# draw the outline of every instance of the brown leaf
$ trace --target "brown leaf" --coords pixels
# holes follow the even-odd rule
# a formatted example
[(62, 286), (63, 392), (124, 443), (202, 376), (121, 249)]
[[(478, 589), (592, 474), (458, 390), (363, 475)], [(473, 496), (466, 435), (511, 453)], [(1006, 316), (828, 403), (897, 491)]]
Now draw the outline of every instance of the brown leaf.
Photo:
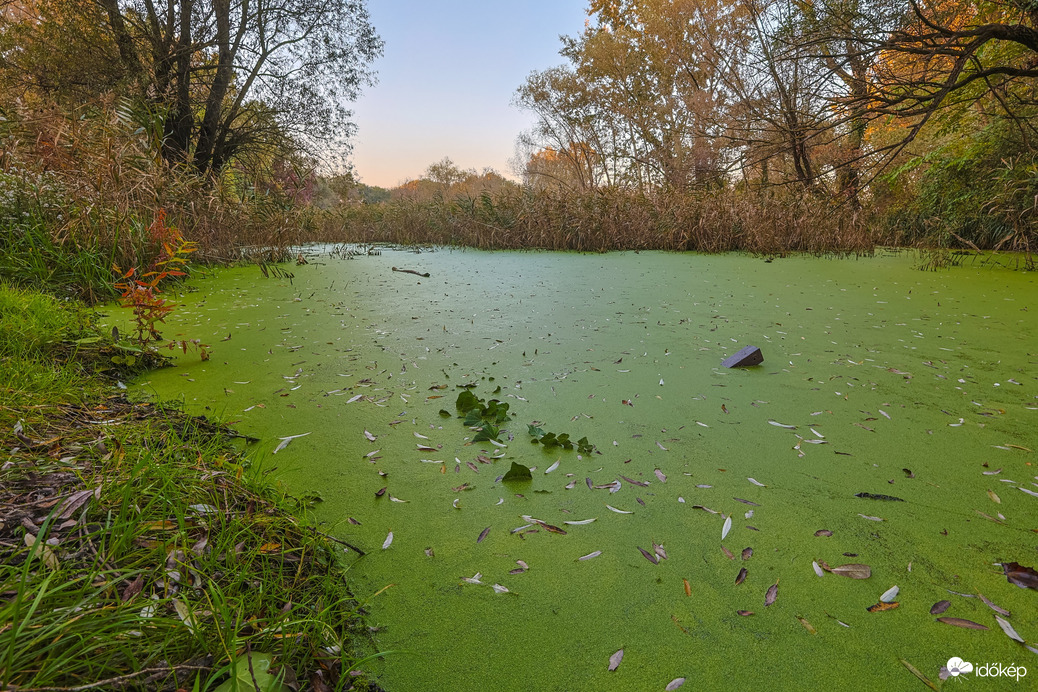
[(641, 481), (634, 480), (622, 475), (618, 476), (623, 480), (633, 485), (641, 487), (648, 487), (649, 483)]
[(929, 612), (934, 615), (938, 615), (943, 613), (951, 606), (951, 602), (947, 600), (942, 600), (935, 603), (931, 608)]
[(982, 594), (978, 592), (978, 597), (990, 608), (996, 612), (1009, 618), (1011, 615), (1010, 611), (1004, 609), (992, 602), (988, 599)]
[(741, 503), (753, 506), (760, 506), (759, 503), (754, 502), (744, 499), (736, 497), (733, 497), (734, 500)]
[(730, 559), (734, 560), (735, 558), (734, 554), (729, 551), (725, 546), (721, 545), (721, 548), (724, 554)]
[(645, 558), (653, 564), (656, 565), (660, 562), (656, 555), (653, 554), (640, 547), (637, 548)]
[(1021, 565), (1015, 562), (1009, 562), (1005, 563), (1001, 563), (1006, 577), (1009, 582), (1022, 588), (1038, 589), (1038, 573), (1033, 568)]
[(737, 614), (744, 617), (754, 615), (754, 611), (743, 610), (739, 610), (738, 609)]
[(941, 617), (936, 619), (935, 621), (962, 628), (982, 630), (988, 630), (988, 627), (972, 621), (960, 618), (952, 617)]
[(811, 634), (816, 634), (817, 632), (816, 630), (807, 619), (799, 615), (796, 616), (798, 620), (807, 631)]
[(125, 587), (121, 595), (121, 601), (125, 603), (141, 592), (144, 582), (143, 574), (139, 574), (136, 578)]
[(466, 465), (472, 470), (477, 473), (479, 472), (478, 467), (474, 463), (470, 461), (465, 461)]
[(753, 551), (752, 547), (748, 547), (743, 549), (741, 556), (744, 561), (749, 559), (753, 555)]
[(691, 590), (690, 582), (686, 579), (683, 579), (685, 595), (690, 597), (692, 595)]
[(59, 509), (57, 519), (62, 520), (69, 519), (71, 515), (89, 501), (90, 497), (101, 488), (92, 488), (79, 491), (66, 498)]
[(833, 535), (832, 531), (826, 529), (822, 529), (815, 532), (815, 537), (828, 537)]
[(382, 487), (382, 488), (377, 491), (376, 490), (375, 496), (377, 497), (381, 497), (386, 493), (387, 489), (387, 487)]
[(609, 660), (609, 664), (608, 671), (615, 671), (621, 663), (624, 654), (623, 649), (620, 649), (611, 656)]
[(477, 539), (477, 544), (482, 542), (486, 538), (490, 531), (491, 527), (488, 526), (480, 533)]
[(869, 566), (863, 564), (851, 563), (832, 568), (830, 572), (853, 579), (868, 579), (871, 575), (871, 570)]
[(742, 568), (739, 572), (735, 580), (735, 585), (737, 586), (744, 582), (748, 572), (746, 568)]
[(765, 602), (765, 607), (772, 605), (775, 601), (777, 597), (777, 590), (778, 582), (769, 587), (766, 593)]
[(871, 606), (867, 607), (867, 612), (880, 612), (894, 609), (899, 607), (899, 602), (879, 602)]

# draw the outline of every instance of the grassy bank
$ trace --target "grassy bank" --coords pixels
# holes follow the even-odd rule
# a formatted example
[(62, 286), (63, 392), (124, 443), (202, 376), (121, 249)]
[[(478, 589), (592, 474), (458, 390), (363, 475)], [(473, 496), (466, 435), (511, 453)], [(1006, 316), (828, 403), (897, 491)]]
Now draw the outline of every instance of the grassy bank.
[(346, 545), (316, 532), (301, 516), (306, 508), (271, 485), (250, 463), (232, 432), (164, 406), (126, 400), (99, 371), (111, 368), (109, 353), (84, 313), (67, 302), (0, 284), (0, 427), (6, 451), (0, 472), (0, 687), (6, 690), (322, 690), (371, 689), (361, 672), (369, 644), (360, 621), (362, 607), (347, 590)]

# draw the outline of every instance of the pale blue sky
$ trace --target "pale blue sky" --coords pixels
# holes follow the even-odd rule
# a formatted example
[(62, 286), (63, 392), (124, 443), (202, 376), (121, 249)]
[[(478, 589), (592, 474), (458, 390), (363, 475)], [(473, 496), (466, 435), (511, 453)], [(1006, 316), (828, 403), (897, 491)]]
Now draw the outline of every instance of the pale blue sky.
[(561, 64), (559, 34), (578, 35), (586, 19), (586, 0), (531, 0), (524, 2), (493, 0), (367, 0), (373, 24), (386, 43), (384, 57), (375, 62), (379, 83), (369, 88), (352, 107), (359, 130), (354, 142), (353, 163), (362, 182), (387, 188), (420, 176), (429, 165), (447, 156), (462, 168), (492, 168), (512, 178), (509, 166), (518, 134), (533, 124), (532, 116), (510, 105), (514, 93), (530, 72)]

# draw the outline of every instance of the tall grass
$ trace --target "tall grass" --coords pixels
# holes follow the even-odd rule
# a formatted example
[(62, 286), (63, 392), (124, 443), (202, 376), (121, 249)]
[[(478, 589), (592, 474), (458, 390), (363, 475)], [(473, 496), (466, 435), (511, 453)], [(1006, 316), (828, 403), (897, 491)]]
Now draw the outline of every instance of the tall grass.
[(288, 683), (320, 689), (367, 689), (362, 679), (349, 674), (373, 651), (360, 623), (360, 605), (347, 590), (344, 546), (316, 532), (303, 518), (305, 507), (270, 484), (218, 427), (173, 409), (128, 401), (112, 393), (109, 382), (90, 376), (91, 364), (78, 362), (75, 342), (89, 322), (72, 303), (0, 284), (0, 443), (8, 450), (0, 477), (0, 688), (135, 690), (178, 689), (215, 690), (235, 679), (234, 671), (271, 663), (272, 676)]
[(186, 166), (166, 165), (159, 156), (154, 118), (114, 99), (76, 118), (59, 112), (6, 113), (8, 119), (0, 120), (0, 275), (20, 284), (42, 288), (65, 295), (72, 294), (91, 302), (114, 297), (112, 266), (148, 268), (162, 255), (162, 240), (149, 233), (157, 216), (164, 212), (167, 224), (179, 228), (186, 239), (199, 244), (194, 260), (202, 264), (240, 261), (247, 254), (274, 260), (286, 258), (288, 247), (318, 239), (313, 209), (263, 181), (263, 176), (231, 165), (218, 179), (204, 179)]
[(437, 199), (425, 202), (401, 200), (374, 205), (357, 205), (337, 210), (323, 217), (324, 236), (352, 242), (462, 245), (486, 249), (514, 249), (535, 248), (584, 251), (634, 250), (692, 250), (710, 252), (738, 250), (764, 254), (780, 254), (788, 252), (834, 253), (868, 253), (874, 246), (874, 239), (865, 220), (848, 208), (813, 195), (786, 190), (772, 191), (721, 190), (688, 194), (666, 193), (651, 195), (615, 189), (605, 189), (583, 193), (524, 189), (492, 197), (488, 193), (476, 198)]

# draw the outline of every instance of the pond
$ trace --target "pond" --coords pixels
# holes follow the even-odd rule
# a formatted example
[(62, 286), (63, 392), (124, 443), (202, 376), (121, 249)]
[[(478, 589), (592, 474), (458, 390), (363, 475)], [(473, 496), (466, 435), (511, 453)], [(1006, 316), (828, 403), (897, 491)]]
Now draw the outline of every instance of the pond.
[[(213, 346), (211, 361), (187, 355), (173, 368), (148, 374), (135, 389), (183, 400), (189, 410), (216, 416), (261, 439), (251, 455), (297, 496), (310, 496), (325, 530), (361, 549), (350, 571), (354, 593), (368, 602), (376, 647), (394, 653), (372, 666), (386, 690), (662, 690), (681, 677), (691, 689), (920, 689), (910, 665), (933, 683), (948, 659), (1023, 666), (1038, 676), (1038, 656), (1006, 635), (979, 594), (1013, 615), (1002, 617), (1033, 647), (1038, 639), (1038, 593), (1009, 583), (999, 562), (1038, 566), (1038, 376), (1038, 282), (1035, 274), (980, 264), (923, 273), (915, 256), (887, 253), (863, 260), (648, 253), (591, 254), (385, 250), (352, 258), (312, 253), (309, 265), (282, 267), (294, 277), (264, 276), (256, 266), (226, 270), (196, 283), (164, 331), (167, 337), (200, 338)], [(457, 416), (455, 401), (465, 391), (510, 405), (498, 444), (482, 441)], [(594, 444), (591, 454), (531, 443), (530, 425)], [(720, 362), (747, 344), (761, 347), (765, 362), (754, 368), (725, 369)], [(531, 469), (531, 481), (498, 480), (516, 462)], [(895, 585), (897, 607), (870, 609)], [(946, 612), (930, 614), (935, 603), (948, 600)]]

